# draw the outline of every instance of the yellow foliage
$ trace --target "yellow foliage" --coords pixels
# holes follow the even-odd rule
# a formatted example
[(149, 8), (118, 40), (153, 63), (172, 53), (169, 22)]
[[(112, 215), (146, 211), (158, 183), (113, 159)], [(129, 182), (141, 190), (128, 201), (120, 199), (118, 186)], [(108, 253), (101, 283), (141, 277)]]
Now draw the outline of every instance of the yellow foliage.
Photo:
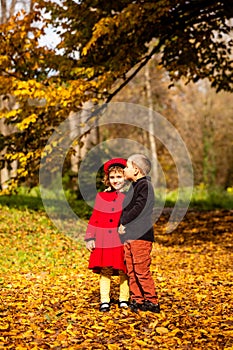
[(34, 113), (30, 115), (26, 118), (20, 123), (17, 124), (17, 127), (21, 130), (22, 130), (26, 129), (29, 125), (31, 123), (35, 123), (37, 119), (37, 115)]
[(3, 113), (2, 112), (1, 117), (3, 117), (8, 119), (13, 118), (15, 117), (22, 112), (22, 109), (14, 109), (8, 112)]
[[(194, 350), (217, 349), (230, 349), (233, 342), (232, 325), (232, 281), (233, 277), (232, 266), (233, 252), (226, 247), (232, 247), (232, 217), (224, 211), (207, 213), (193, 212), (187, 214), (184, 225), (200, 227), (197, 232), (188, 234), (188, 244), (178, 247), (173, 237), (184, 234), (184, 227), (179, 226), (173, 234), (164, 236), (163, 231), (165, 219), (161, 218), (156, 224), (156, 241), (152, 254), (152, 262), (151, 269), (155, 279), (162, 311), (161, 315), (141, 311), (137, 314), (130, 311), (121, 310), (116, 303), (111, 303), (110, 313), (99, 313), (99, 276), (87, 270), (89, 253), (84, 247), (84, 242), (75, 240), (56, 230), (44, 212), (22, 211), (2, 206), (0, 212), (0, 232), (1, 236), (0, 255), (0, 280), (1, 290), (0, 307), (2, 314), (0, 325), (0, 347), (16, 349), (30, 349), (57, 348), (62, 346), (66, 349), (101, 349), (118, 350), (122, 349), (135, 350), (174, 349), (185, 348)], [(211, 236), (211, 243), (207, 240), (199, 241), (202, 225), (211, 227), (212, 222), (222, 221), (226, 232)], [(112, 282), (112, 297), (116, 301), (119, 294), (118, 280), (114, 278)], [(208, 296), (200, 299), (201, 305), (197, 305), (196, 294)], [(167, 283), (164, 287), (158, 280), (167, 279)], [(77, 224), (77, 230), (85, 230)]]
[(233, 194), (233, 187), (228, 187), (227, 190), (228, 193)]
[(4, 64), (8, 63), (9, 59), (10, 58), (6, 55), (0, 55), (0, 65), (4, 65)]

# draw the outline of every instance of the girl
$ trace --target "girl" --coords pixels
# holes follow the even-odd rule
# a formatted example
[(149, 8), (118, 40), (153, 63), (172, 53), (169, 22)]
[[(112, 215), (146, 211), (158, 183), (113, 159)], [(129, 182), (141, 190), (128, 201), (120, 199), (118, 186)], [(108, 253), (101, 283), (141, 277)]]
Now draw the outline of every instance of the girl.
[(129, 294), (128, 279), (126, 273), (126, 267), (124, 261), (124, 249), (119, 237), (117, 230), (119, 221), (122, 211), (122, 204), (125, 196), (122, 191), (125, 184), (124, 175), (124, 169), (126, 165), (126, 160), (121, 158), (116, 158), (110, 160), (104, 164), (104, 183), (108, 189), (103, 192), (97, 193), (92, 214), (89, 221), (85, 237), (86, 245), (87, 249), (91, 252), (88, 268), (93, 270), (93, 272), (100, 274), (100, 311), (110, 311), (110, 291), (111, 275), (120, 275), (120, 284), (119, 307), (128, 307)]

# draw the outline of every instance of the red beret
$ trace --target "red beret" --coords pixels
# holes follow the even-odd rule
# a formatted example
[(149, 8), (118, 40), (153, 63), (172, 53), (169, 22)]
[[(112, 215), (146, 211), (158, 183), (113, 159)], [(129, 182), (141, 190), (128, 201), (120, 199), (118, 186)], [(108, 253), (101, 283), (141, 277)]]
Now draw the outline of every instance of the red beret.
[(118, 166), (122, 168), (125, 168), (126, 166), (127, 160), (122, 158), (115, 158), (113, 159), (112, 159), (108, 161), (104, 164), (104, 172), (107, 174), (109, 170), (110, 167), (114, 166)]

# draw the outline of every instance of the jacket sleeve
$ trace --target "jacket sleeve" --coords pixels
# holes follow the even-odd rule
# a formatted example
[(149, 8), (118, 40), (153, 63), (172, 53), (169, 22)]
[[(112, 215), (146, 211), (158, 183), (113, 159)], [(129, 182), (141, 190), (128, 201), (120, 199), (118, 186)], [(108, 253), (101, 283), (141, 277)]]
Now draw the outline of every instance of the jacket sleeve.
[(134, 194), (133, 199), (135, 202), (133, 206), (130, 202), (123, 210), (120, 222), (123, 226), (126, 225), (137, 218), (141, 213), (146, 206), (148, 198), (148, 184), (146, 183), (141, 184), (143, 185), (138, 186), (137, 191), (138, 192)]
[(98, 225), (98, 217), (99, 217), (97, 208), (98, 198), (98, 193), (95, 200), (95, 202), (92, 214), (89, 220), (85, 236), (84, 240), (86, 241), (90, 240), (95, 239), (96, 235), (96, 228)]

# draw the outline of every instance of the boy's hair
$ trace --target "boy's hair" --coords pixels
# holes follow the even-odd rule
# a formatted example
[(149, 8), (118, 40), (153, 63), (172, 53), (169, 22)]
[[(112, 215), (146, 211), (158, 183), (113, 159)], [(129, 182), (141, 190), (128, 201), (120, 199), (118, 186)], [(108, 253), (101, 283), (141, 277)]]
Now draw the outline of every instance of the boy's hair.
[(140, 171), (143, 175), (148, 175), (151, 169), (151, 162), (148, 157), (142, 154), (132, 154), (128, 159), (128, 161), (131, 161), (134, 165), (138, 167)]
[(116, 172), (114, 173), (118, 172), (124, 174), (124, 169), (120, 166), (114, 166), (114, 165), (110, 167), (107, 174), (105, 173), (104, 177), (103, 182), (106, 187), (109, 187), (110, 185), (109, 176), (110, 172)]

